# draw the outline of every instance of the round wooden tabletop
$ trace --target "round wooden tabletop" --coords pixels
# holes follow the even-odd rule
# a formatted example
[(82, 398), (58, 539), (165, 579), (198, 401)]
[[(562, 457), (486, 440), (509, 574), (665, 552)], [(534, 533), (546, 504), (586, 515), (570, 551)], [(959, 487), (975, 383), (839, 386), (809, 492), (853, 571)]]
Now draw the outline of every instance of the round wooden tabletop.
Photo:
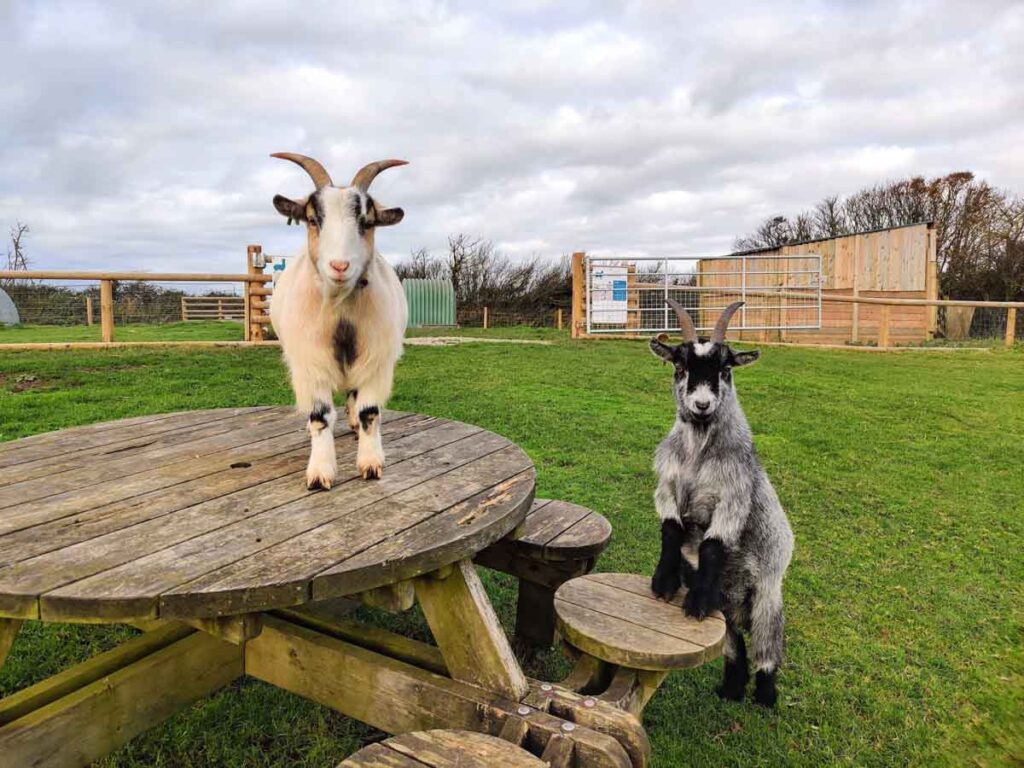
[(533, 496), (535, 473), (529, 457), (509, 440), (471, 425), (408, 413), (385, 411), (383, 433), (387, 462), (382, 480), (361, 481), (355, 467), (356, 439), (343, 421), (336, 427), (339, 475), (331, 491), (307, 492), (303, 476), (310, 448), (304, 420), (288, 407), (255, 407), (155, 415), (64, 430), (0, 444), (0, 616), (59, 621), (125, 621), (159, 617), (198, 618), (278, 608), (368, 590), (428, 572), (473, 555), (513, 530), (527, 515)]

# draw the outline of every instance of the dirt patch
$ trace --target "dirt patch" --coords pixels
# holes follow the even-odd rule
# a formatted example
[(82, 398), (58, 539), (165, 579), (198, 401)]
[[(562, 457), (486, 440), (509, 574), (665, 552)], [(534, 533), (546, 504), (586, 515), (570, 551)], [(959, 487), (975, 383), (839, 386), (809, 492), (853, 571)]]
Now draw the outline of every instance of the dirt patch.
[(27, 391), (46, 389), (51, 387), (53, 382), (33, 374), (23, 373), (21, 374), (0, 374), (0, 388), (5, 388), (14, 393), (19, 393)]
[(542, 340), (510, 339), (499, 338), (465, 337), (446, 336), (448, 337), (410, 337), (405, 339), (404, 344), (412, 346), (443, 346), (470, 343), (513, 344), (538, 345), (551, 345), (553, 342)]

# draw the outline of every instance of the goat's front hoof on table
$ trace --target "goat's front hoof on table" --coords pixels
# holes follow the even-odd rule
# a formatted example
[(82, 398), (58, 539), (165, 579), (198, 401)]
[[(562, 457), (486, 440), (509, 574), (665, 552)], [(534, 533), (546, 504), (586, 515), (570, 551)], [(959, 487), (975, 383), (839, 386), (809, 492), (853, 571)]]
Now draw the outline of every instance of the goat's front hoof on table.
[(679, 590), (682, 582), (679, 570), (665, 569), (659, 566), (656, 570), (652, 578), (651, 585), (651, 589), (655, 596), (662, 600), (671, 600)]
[(381, 479), (383, 472), (383, 462), (378, 460), (357, 461), (357, 468), (361, 476), (365, 480), (370, 480)]
[(333, 485), (336, 475), (336, 468), (330, 465), (318, 466), (311, 465), (307, 468), (306, 475), (306, 484), (308, 490), (329, 490)]

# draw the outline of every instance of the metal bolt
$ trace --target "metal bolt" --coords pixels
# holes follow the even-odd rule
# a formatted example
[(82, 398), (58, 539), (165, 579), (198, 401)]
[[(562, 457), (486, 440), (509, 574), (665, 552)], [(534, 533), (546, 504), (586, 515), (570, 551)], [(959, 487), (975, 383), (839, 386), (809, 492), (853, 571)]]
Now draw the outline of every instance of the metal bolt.
[(528, 716), (531, 712), (531, 708), (524, 705), (517, 708), (517, 714), (521, 716)]
[(587, 708), (593, 708), (596, 704), (595, 700), (591, 698), (583, 699), (583, 706)]
[(545, 692), (550, 692), (553, 690), (553, 686), (550, 684), (545, 683), (541, 685), (541, 690)]
[(561, 731), (568, 733), (574, 731), (576, 726), (572, 723), (568, 722), (564, 722), (561, 726)]

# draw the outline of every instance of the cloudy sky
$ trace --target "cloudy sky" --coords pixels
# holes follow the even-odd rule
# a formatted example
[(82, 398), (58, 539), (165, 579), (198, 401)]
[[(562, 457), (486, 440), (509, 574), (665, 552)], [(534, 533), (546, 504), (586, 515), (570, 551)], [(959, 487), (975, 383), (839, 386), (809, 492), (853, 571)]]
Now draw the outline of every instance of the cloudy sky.
[(301, 239), (270, 206), (274, 193), (303, 196), (310, 186), (301, 169), (267, 155), (292, 150), (318, 157), (341, 183), (366, 161), (396, 156), (412, 163), (379, 176), (374, 195), (407, 211), (403, 224), (378, 234), (378, 247), (393, 260), (417, 247), (442, 248), (448, 233), (462, 231), (488, 237), (510, 255), (558, 255), (578, 249), (611, 254), (693, 255), (722, 252), (766, 215), (796, 211), (829, 194), (906, 174), (972, 169), (995, 185), (1024, 192), (1024, 4), (1009, 2), (808, 2), (802, 3), (560, 2), (247, 2), (172, 0), (162, 3), (0, 0), (0, 226), (20, 219), (30, 225), (29, 254), (36, 268), (118, 268), (237, 271), (247, 242), (260, 242), (270, 253), (290, 253)]

